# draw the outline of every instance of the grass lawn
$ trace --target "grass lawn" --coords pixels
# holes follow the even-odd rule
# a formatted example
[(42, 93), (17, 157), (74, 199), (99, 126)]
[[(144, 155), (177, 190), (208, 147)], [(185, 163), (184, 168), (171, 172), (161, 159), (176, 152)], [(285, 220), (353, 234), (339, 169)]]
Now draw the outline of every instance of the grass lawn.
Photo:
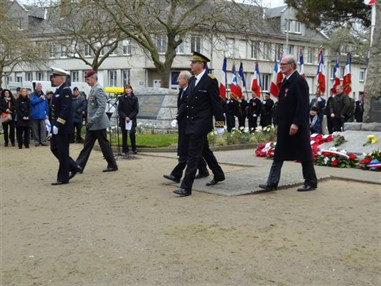
[[(163, 147), (176, 146), (177, 144), (178, 136), (177, 132), (176, 134), (141, 134), (137, 133), (136, 136), (136, 143), (137, 147)], [(116, 138), (112, 138), (112, 145), (116, 145), (117, 144), (117, 140)], [(119, 143), (122, 144), (122, 136), (120, 135)], [(128, 136), (128, 144), (130, 144), (129, 138)]]

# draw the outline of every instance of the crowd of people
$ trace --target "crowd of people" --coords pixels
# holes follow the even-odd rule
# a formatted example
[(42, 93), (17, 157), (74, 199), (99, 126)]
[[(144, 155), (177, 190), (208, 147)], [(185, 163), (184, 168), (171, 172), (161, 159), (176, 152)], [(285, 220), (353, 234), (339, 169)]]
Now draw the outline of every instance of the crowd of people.
[[(2, 119), (2, 127), (5, 147), (18, 145), (19, 149), (25, 148), (29, 148), (32, 139), (35, 146), (49, 146), (49, 141), (51, 137), (52, 107), (52, 103), (53, 91), (48, 90), (44, 93), (42, 89), (42, 84), (37, 82), (33, 92), (26, 88), (17, 88), (14, 95), (10, 89), (2, 89), (0, 99), (0, 111)], [(87, 101), (85, 96), (79, 94), (78, 88), (73, 87), (73, 125), (70, 131), (71, 137), (70, 142), (73, 143), (75, 142), (82, 143), (81, 130), (83, 122), (86, 117), (86, 109)]]

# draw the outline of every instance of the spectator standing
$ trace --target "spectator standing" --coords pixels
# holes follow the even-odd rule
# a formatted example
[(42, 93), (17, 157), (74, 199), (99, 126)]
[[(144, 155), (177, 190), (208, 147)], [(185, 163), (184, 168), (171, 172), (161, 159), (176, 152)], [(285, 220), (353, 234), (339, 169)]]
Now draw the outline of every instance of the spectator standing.
[(70, 143), (83, 143), (83, 139), (81, 136), (82, 125), (83, 119), (83, 114), (85, 113), (86, 107), (86, 102), (84, 98), (79, 94), (79, 90), (76, 86), (73, 89), (72, 108), (73, 106), (73, 129), (70, 138)]
[(30, 119), (32, 111), (32, 108), (30, 100), (28, 96), (28, 90), (25, 88), (21, 88), (20, 91), (19, 96), (16, 100), (16, 136), (18, 144), (19, 149), (22, 149), (23, 143), (25, 148), (29, 148), (30, 142), (30, 127), (31, 123)]
[(354, 115), (356, 122), (363, 122), (364, 104), (365, 93), (362, 90), (359, 94), (359, 98), (355, 103), (355, 110)]
[(303, 169), (304, 185), (297, 190), (300, 192), (309, 191), (317, 188), (317, 179), (313, 163), (310, 141), (309, 120), (309, 88), (305, 79), (296, 71), (296, 61), (294, 55), (286, 55), (281, 58), (280, 67), (281, 71), (284, 75), (279, 95), (278, 114), (277, 143), (275, 149), (274, 158), (266, 184), (264, 184), (258, 186), (266, 191), (273, 191), (277, 189), (280, 178), (283, 161), (296, 160), (300, 161)]
[[(316, 107), (317, 109), (317, 114), (320, 119), (320, 123), (321, 122), (323, 121), (324, 111), (326, 103), (326, 100), (320, 96), (322, 95), (320, 90), (318, 89), (315, 94), (315, 98), (312, 99), (310, 103), (310, 109), (311, 111), (312, 107)], [(318, 133), (322, 133), (322, 129), (321, 131), (320, 129)], [(320, 128), (322, 127), (320, 124)]]
[(247, 113), (249, 128), (250, 132), (255, 132), (256, 129), (258, 124), (258, 119), (260, 116), (262, 107), (262, 103), (260, 99), (256, 96), (255, 92), (252, 92), (252, 97), (249, 101), (247, 109)]
[(310, 130), (311, 134), (316, 133), (320, 133), (321, 131), (321, 120), (319, 116), (318, 115), (318, 109), (316, 106), (312, 106), (309, 113), (310, 115), (309, 121), (310, 123)]
[(227, 131), (230, 132), (231, 132), (232, 129), (236, 127), (235, 120), (234, 111), (236, 107), (235, 106), (237, 103), (237, 101), (231, 98), (232, 99), (226, 99), (226, 101), (227, 102), (223, 103), (223, 109), (226, 117), (226, 121)]
[(30, 99), (32, 107), (32, 113), (31, 117), (33, 138), (34, 140), (35, 146), (47, 146), (46, 139), (47, 132), (46, 128), (45, 121), (49, 113), (48, 101), (42, 90), (42, 84), (38, 82), (35, 87), (35, 91), (30, 95)]
[(274, 102), (270, 97), (270, 93), (268, 92), (265, 93), (265, 98), (262, 103), (262, 107), (261, 114), (260, 124), (262, 127), (263, 128), (267, 126), (272, 124), (272, 110), (274, 103)]
[(15, 146), (15, 113), (16, 101), (12, 94), (12, 92), (8, 89), (4, 89), (1, 91), (0, 104), (0, 114), (10, 114), (11, 118), (10, 120), (6, 122), (2, 122), (2, 126), (4, 134), (3, 133), (4, 139), (4, 145), (5, 147), (9, 146), (9, 142), (10, 140), (12, 146)]
[(333, 133), (333, 118), (331, 117), (332, 103), (334, 97), (336, 92), (336, 90), (335, 88), (331, 88), (330, 92), (330, 96), (328, 98), (326, 102), (326, 106), (324, 110), (324, 113), (326, 117), (328, 133), (331, 134)]
[(126, 84), (124, 88), (125, 89), (125, 93), (119, 97), (118, 101), (119, 101), (118, 105), (119, 125), (121, 129), (122, 133), (122, 151), (125, 155), (129, 155), (129, 148), (127, 140), (128, 133), (129, 134), (132, 152), (133, 154), (137, 154), (136, 143), (136, 137), (137, 115), (139, 112), (139, 106), (138, 99), (133, 92), (133, 88), (130, 84)]
[(91, 70), (86, 73), (85, 78), (87, 83), (91, 88), (88, 98), (87, 107), (87, 117), (86, 134), (83, 148), (80, 153), (77, 159), (77, 163), (81, 166), (81, 173), (84, 170), (94, 145), (97, 139), (103, 155), (108, 164), (106, 168), (102, 172), (108, 172), (117, 171), (118, 167), (114, 155), (107, 137), (106, 129), (110, 126), (110, 121), (106, 114), (107, 97), (102, 87), (98, 82), (98, 77), (96, 71)]
[(344, 93), (344, 89), (342, 85), (338, 85), (337, 87), (336, 85), (336, 94), (333, 98), (330, 105), (330, 117), (332, 118), (333, 122), (333, 132), (341, 132), (343, 129), (346, 116), (350, 108), (350, 101), (348, 96)]

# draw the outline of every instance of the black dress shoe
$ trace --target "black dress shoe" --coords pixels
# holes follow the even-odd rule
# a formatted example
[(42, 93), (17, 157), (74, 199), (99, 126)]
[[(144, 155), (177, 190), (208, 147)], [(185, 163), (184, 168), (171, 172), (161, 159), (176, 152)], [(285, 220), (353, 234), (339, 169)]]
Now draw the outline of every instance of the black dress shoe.
[(51, 185), (55, 186), (56, 185), (60, 185), (67, 184), (70, 182), (66, 182), (56, 181), (57, 182), (52, 182)]
[(259, 187), (265, 191), (275, 191), (277, 190), (277, 186), (273, 186), (265, 184), (260, 184)]
[(178, 183), (181, 181), (179, 180), (181, 179), (177, 178), (171, 174), (169, 175), (163, 175), (163, 177), (176, 183)]
[(182, 196), (189, 196), (191, 195), (191, 191), (189, 190), (187, 190), (183, 188), (179, 188), (178, 190), (173, 191), (174, 193), (179, 195)]
[(82, 173), (83, 169), (82, 167), (78, 165), (76, 170), (72, 171), (71, 172), (69, 176), (69, 180), (73, 178), (77, 173)]
[(107, 168), (102, 171), (105, 172), (111, 172), (116, 171), (119, 169), (116, 167), (107, 167)]
[(212, 179), (210, 182), (206, 183), (206, 186), (210, 186), (215, 185), (219, 182), (226, 180), (224, 179)]
[(209, 176), (209, 172), (205, 173), (199, 173), (195, 176), (195, 180), (196, 179), (204, 178)]
[(316, 187), (308, 186), (309, 185), (304, 185), (300, 188), (296, 190), (299, 192), (304, 192), (314, 190), (316, 189)]

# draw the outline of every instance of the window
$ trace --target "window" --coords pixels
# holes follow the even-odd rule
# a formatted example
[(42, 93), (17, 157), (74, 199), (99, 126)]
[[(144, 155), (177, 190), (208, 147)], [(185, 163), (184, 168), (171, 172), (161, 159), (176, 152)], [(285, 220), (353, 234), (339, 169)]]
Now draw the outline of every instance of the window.
[(25, 80), (28, 81), (32, 81), (33, 79), (33, 72), (26, 72), (25, 75)]
[(197, 52), (201, 52), (201, 40), (200, 36), (194, 35), (192, 35), (191, 38), (191, 52), (195, 51)]
[(124, 40), (122, 41), (123, 55), (131, 55), (131, 45), (130, 40)]
[(22, 83), (23, 77), (22, 79), (22, 74), (20, 72), (16, 72), (15, 75), (15, 81), (21, 83)]
[(285, 27), (285, 31), (287, 32), (291, 32), (291, 24), (292, 20), (286, 19)]
[(37, 72), (36, 73), (36, 80), (39, 81), (43, 81), (44, 80), (44, 76), (43, 72), (39, 71)]
[[(116, 56), (117, 54), (117, 48), (116, 48), (110, 52), (110, 56)], [(108, 48), (111, 50), (112, 48), (113, 47)]]
[(226, 47), (227, 45), (226, 52), (226, 57), (234, 57), (234, 39), (228, 38), (226, 40)]
[(117, 70), (109, 70), (108, 73), (108, 80), (109, 86), (113, 86), (111, 87), (117, 86)]
[(184, 54), (185, 52), (185, 46), (183, 41), (181, 44), (177, 46), (176, 50), (176, 54)]
[(100, 56), (104, 56), (104, 48), (102, 48), (101, 50), (100, 48), (99, 55)]
[(268, 91), (270, 90), (271, 74), (261, 74), (261, 78), (262, 88), (260, 88), (264, 91)]
[(275, 44), (275, 52), (276, 60), (279, 61), (281, 60), (283, 53), (283, 44)]
[(164, 54), (166, 52), (167, 48), (167, 36), (165, 35), (156, 35), (155, 37), (156, 47), (159, 54)]
[(79, 71), (71, 71), (71, 81), (74, 82), (79, 82)]
[(294, 55), (295, 48), (294, 45), (288, 45), (286, 53), (292, 55)]
[(127, 84), (131, 82), (130, 79), (130, 71), (129, 69), (127, 70), (122, 70), (122, 75), (123, 85)]
[(301, 23), (298, 21), (294, 21), (295, 27), (294, 25), (295, 29), (295, 33), (301, 33)]
[(89, 57), (92, 56), (92, 52), (91, 48), (89, 44), (86, 44), (84, 48), (84, 51), (85, 57)]
[(66, 57), (66, 51), (67, 49), (65, 45), (61, 45), (60, 50), (60, 57)]
[(310, 47), (309, 48), (308, 46), (307, 51), (306, 63), (312, 64), (313, 62), (314, 54), (313, 56), (314, 50), (314, 49)]
[(360, 69), (359, 81), (362, 82), (364, 82), (366, 77), (366, 69)]
[(49, 49), (49, 56), (50, 58), (54, 58), (56, 55), (56, 46), (54, 44), (50, 44)]
[(251, 55), (250, 53), (251, 58), (257, 59), (258, 58), (259, 48), (259, 42), (255, 41), (252, 41), (251, 44)]
[(270, 60), (271, 58), (271, 43), (263, 43), (263, 59)]
[(247, 51), (246, 42), (247, 41), (240, 40), (239, 43), (239, 57), (242, 58), (246, 59), (247, 58), (247, 54), (246, 49)]

